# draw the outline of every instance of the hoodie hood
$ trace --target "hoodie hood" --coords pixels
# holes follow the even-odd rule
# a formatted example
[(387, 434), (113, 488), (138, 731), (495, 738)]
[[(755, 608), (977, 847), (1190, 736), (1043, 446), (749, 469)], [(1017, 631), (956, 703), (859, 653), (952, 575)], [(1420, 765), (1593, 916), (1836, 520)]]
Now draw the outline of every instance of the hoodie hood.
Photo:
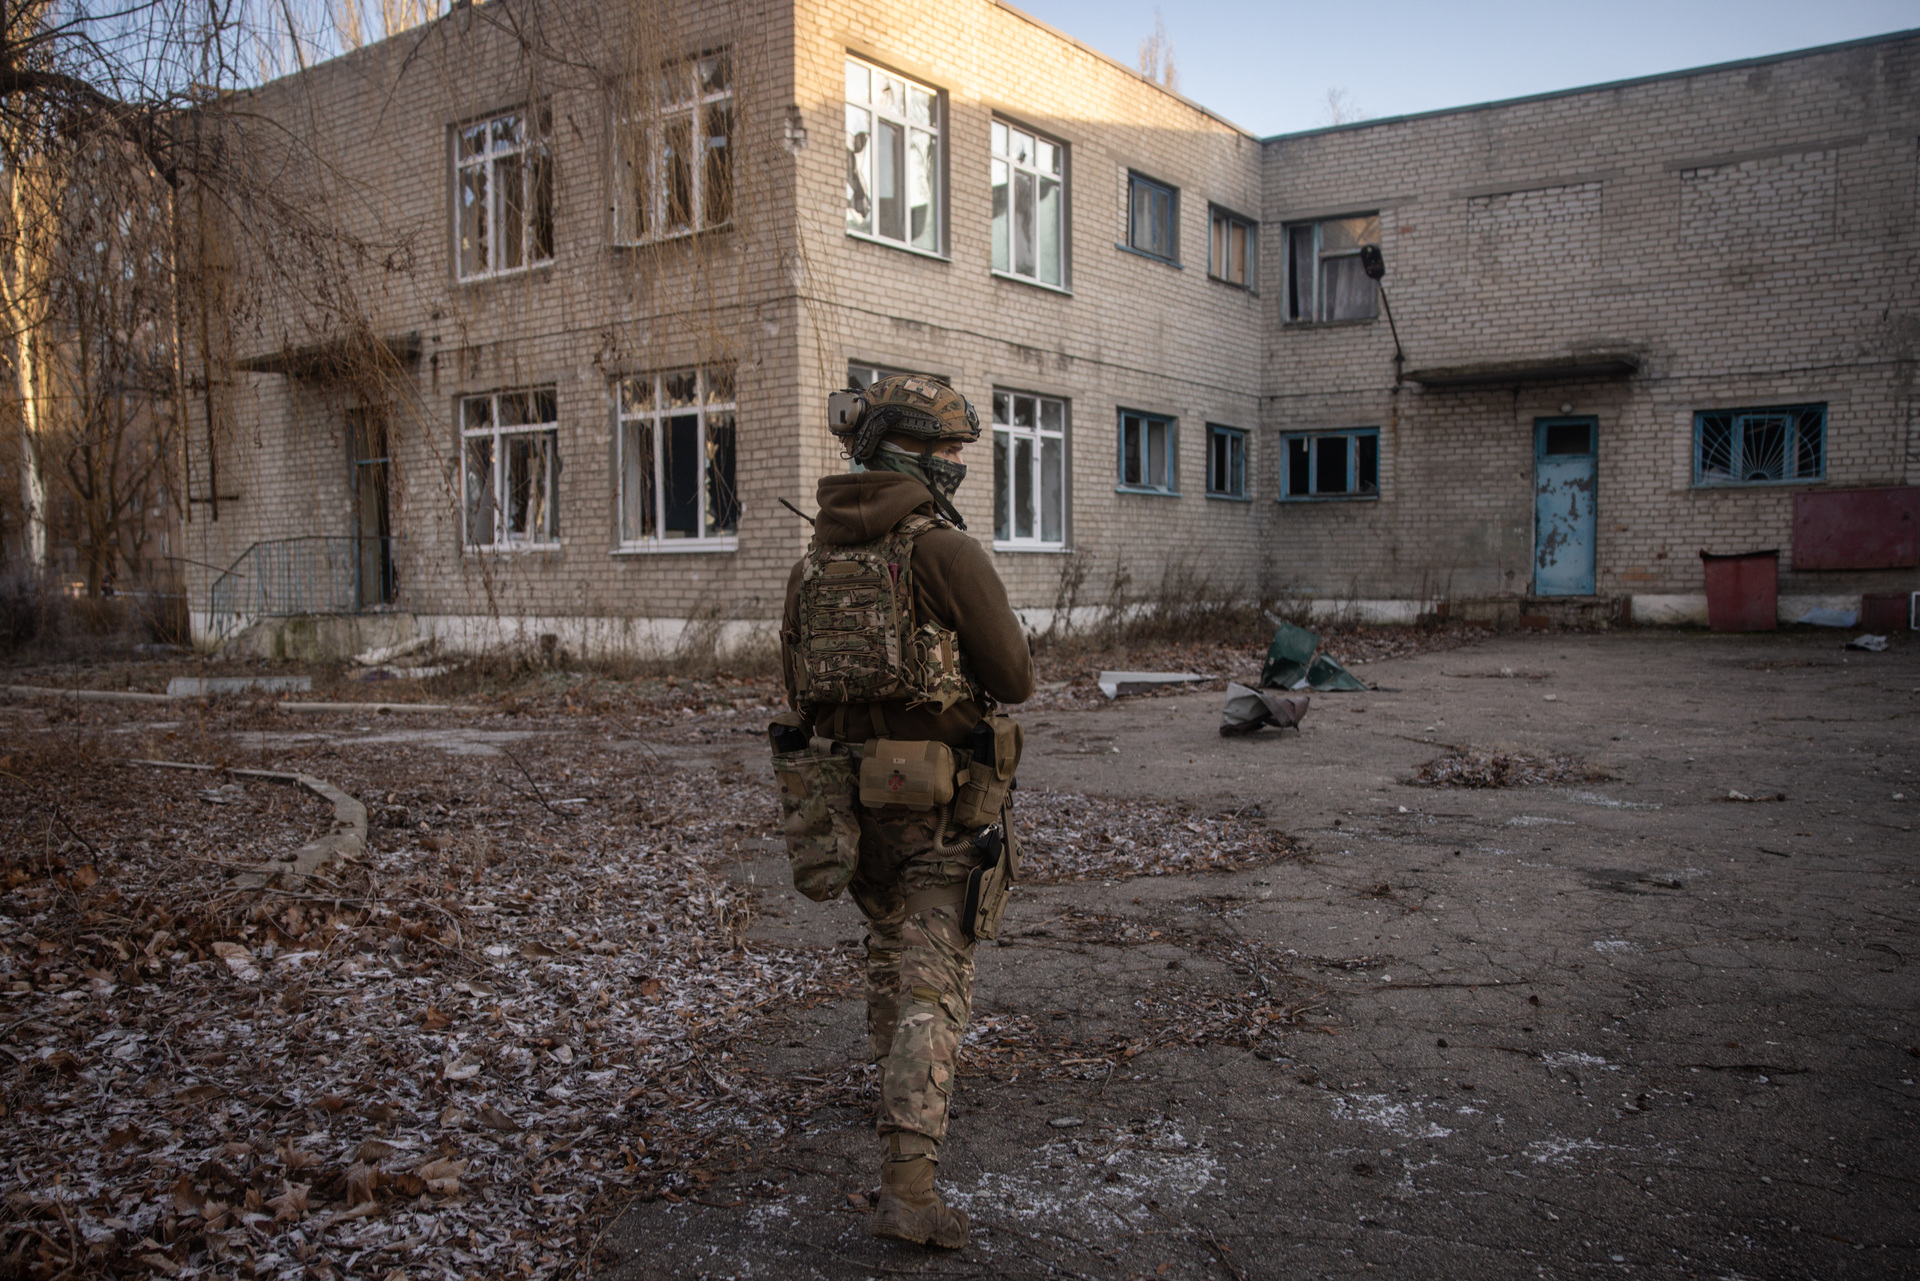
[(924, 506), (930, 515), (936, 512), (934, 495), (922, 482), (900, 473), (888, 471), (868, 471), (822, 477), (817, 488), (818, 513), (814, 530), (821, 541), (834, 545), (852, 545), (874, 541), (884, 536), (907, 515)]

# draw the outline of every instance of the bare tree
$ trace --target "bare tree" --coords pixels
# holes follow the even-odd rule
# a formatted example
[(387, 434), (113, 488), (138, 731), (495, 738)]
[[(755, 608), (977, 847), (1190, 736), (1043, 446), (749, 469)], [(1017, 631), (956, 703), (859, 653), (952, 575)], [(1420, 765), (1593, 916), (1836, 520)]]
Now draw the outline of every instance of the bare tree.
[(1371, 117), (1354, 99), (1345, 87), (1330, 87), (1325, 92), (1320, 111), (1321, 124), (1331, 126), (1359, 122)]
[(1174, 49), (1160, 12), (1156, 7), (1153, 31), (1141, 40), (1138, 53), (1138, 71), (1150, 81), (1160, 84), (1172, 92), (1179, 92), (1179, 78), (1174, 56)]

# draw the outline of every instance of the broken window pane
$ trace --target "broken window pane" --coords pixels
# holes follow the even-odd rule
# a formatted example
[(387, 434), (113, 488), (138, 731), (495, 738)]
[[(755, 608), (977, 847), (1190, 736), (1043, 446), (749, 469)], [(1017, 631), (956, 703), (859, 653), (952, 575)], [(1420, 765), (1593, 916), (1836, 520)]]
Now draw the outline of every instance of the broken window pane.
[(1283, 436), (1282, 499), (1377, 497), (1379, 488), (1379, 444), (1377, 428), (1365, 428), (1345, 431)]
[(848, 229), (933, 253), (942, 252), (941, 115), (938, 92), (851, 60), (847, 61)]
[[(992, 237), (992, 267), (998, 271), (1011, 271), (1011, 178), (1008, 161), (995, 158), (991, 163)], [(1004, 126), (996, 124), (994, 130), (1004, 132)]]
[[(1007, 540), (1012, 537), (1010, 519), (1010, 505), (1011, 463), (1009, 457), (1009, 437), (1006, 432), (996, 431), (993, 438), (995, 526), (995, 539)], [(997, 404), (1002, 398), (996, 397)]]
[(1348, 436), (1323, 436), (1315, 439), (1314, 492), (1325, 495), (1346, 493), (1349, 486), (1349, 459)]
[(621, 206), (616, 209), (616, 236), (627, 244), (656, 237), (677, 236), (730, 223), (734, 203), (733, 128), (730, 55), (724, 51), (669, 64), (622, 87), (615, 101), (621, 117), (614, 134), (623, 181), (617, 190)]
[(847, 153), (847, 225), (849, 230), (867, 233), (872, 231), (872, 203), (870, 189), (871, 140), (870, 135), (871, 122), (869, 112), (849, 104), (846, 111)]
[(737, 432), (733, 400), (736, 373), (729, 364), (624, 380), (616, 388), (620, 416), (622, 544), (630, 549), (663, 539), (731, 539), (737, 532), (740, 507), (736, 484)]
[(652, 536), (655, 520), (655, 483), (652, 424), (645, 421), (624, 422), (621, 446), (621, 538), (623, 542), (632, 542)]
[(738, 526), (739, 504), (735, 489), (736, 460), (734, 418), (731, 413), (707, 416), (706, 431), (707, 484), (705, 511), (705, 532), (708, 537), (735, 534)]
[(510, 113), (462, 128), (457, 135), (458, 175), (456, 205), (457, 272), (463, 278), (522, 268), (552, 257), (554, 212), (552, 166), (543, 139), (550, 126), (550, 113), (543, 107), (535, 116), (539, 126), (530, 133), (523, 115)]
[(493, 437), (481, 436), (466, 440), (464, 476), (465, 502), (465, 537), (468, 545), (478, 547), (492, 544), (495, 540), (494, 499)]
[(1209, 456), (1208, 489), (1210, 493), (1224, 496), (1241, 497), (1245, 496), (1245, 434), (1239, 430), (1209, 425)]

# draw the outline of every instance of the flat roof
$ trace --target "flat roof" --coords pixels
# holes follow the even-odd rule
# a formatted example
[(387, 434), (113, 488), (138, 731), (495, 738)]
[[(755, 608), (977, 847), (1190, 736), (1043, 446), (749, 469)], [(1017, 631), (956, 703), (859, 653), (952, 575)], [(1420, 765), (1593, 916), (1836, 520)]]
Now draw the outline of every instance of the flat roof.
[(1920, 28), (1912, 28), (1854, 40), (1774, 54), (1534, 94), (1387, 117), (1369, 119), (1269, 136), (1260, 141), (1269, 143), (1513, 106), (1573, 96), (1768, 65), (1794, 59), (1823, 55), (1920, 37)]

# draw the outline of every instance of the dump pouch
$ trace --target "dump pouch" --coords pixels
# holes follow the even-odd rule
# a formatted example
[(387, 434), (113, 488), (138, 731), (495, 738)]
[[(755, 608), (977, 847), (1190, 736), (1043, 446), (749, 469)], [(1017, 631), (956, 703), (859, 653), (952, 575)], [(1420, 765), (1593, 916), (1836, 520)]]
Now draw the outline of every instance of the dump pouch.
[(924, 810), (954, 800), (955, 762), (949, 746), (939, 741), (872, 739), (865, 744), (859, 778), (859, 802), (866, 807), (895, 805)]
[(797, 751), (777, 752), (773, 758), (783, 810), (783, 828), (795, 889), (813, 901), (827, 901), (839, 895), (856, 873), (860, 833), (854, 804), (855, 782), (852, 760), (846, 755), (810, 746)]
[(1022, 727), (1009, 716), (993, 715), (982, 719), (975, 727), (970, 745), (972, 760), (965, 773), (965, 779), (956, 789), (951, 826), (964, 830), (998, 822), (1013, 784), (1023, 747), (1024, 733)]

